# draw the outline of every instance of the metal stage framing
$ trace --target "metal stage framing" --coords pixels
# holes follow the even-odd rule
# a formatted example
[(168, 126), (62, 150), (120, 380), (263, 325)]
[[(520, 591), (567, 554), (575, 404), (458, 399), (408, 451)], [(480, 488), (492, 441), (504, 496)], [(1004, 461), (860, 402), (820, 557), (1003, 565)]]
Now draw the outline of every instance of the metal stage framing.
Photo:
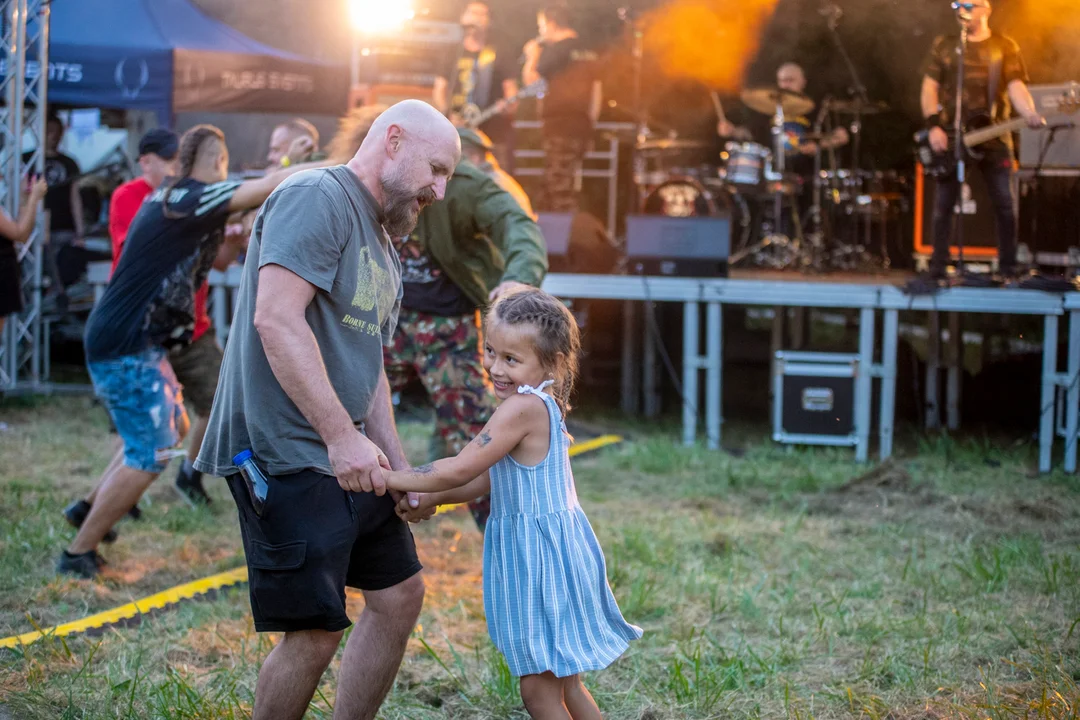
[[(15, 220), (19, 217), (27, 175), (31, 173), (41, 175), (44, 167), (45, 101), (47, 90), (49, 4), (48, 0), (0, 0), (0, 34), (3, 44), (0, 57), (7, 71), (0, 75), (0, 94), (5, 104), (0, 124), (0, 200), (5, 211)], [(20, 269), (24, 310), (9, 317), (0, 338), (0, 392), (36, 391), (42, 389), (42, 306), (41, 297), (43, 245), (46, 234), (44, 210), (39, 208), (34, 227), (25, 244), (15, 247)], [(36, 148), (23, 159), (23, 141), (28, 133)]]
[[(549, 273), (542, 286), (546, 291), (565, 299), (625, 300), (623, 343), (623, 401), (635, 393), (636, 367), (650, 373), (651, 359), (639, 361), (634, 352), (634, 302), (670, 302), (683, 304), (682, 439), (687, 446), (696, 443), (703, 413), (706, 447), (719, 449), (722, 435), (723, 305), (842, 309), (859, 311), (858, 370), (855, 382), (856, 460), (869, 460), (873, 380), (879, 379), (878, 455), (882, 460), (892, 456), (893, 444), (900, 311), (927, 312), (934, 328), (940, 313), (970, 313), (1042, 316), (1044, 326), (1039, 429), (1039, 471), (1050, 472), (1054, 437), (1065, 436), (1065, 470), (1077, 471), (1077, 439), (1080, 426), (1080, 292), (1060, 294), (1024, 289), (953, 287), (928, 295), (907, 295), (895, 283), (907, 279), (901, 272), (886, 276), (823, 275), (812, 278), (774, 272), (736, 271), (735, 277), (710, 279)], [(241, 276), (240, 266), (223, 273), (212, 271), (210, 312), (220, 341), (224, 343)], [(1057, 355), (1060, 319), (1067, 314), (1069, 319), (1067, 368), (1059, 371)], [(94, 263), (90, 269), (90, 280), (100, 292), (107, 280), (109, 263)], [(948, 373), (950, 406), (959, 399), (959, 370)], [(1055, 428), (1055, 398), (1061, 389), (1065, 421)], [(704, 372), (704, 412), (697, 406)], [(880, 350), (875, 345), (878, 321), (882, 323)], [(700, 322), (703, 312), (706, 319), (704, 334)], [(653, 343), (645, 342), (646, 356)], [(952, 426), (959, 418), (949, 417)]]

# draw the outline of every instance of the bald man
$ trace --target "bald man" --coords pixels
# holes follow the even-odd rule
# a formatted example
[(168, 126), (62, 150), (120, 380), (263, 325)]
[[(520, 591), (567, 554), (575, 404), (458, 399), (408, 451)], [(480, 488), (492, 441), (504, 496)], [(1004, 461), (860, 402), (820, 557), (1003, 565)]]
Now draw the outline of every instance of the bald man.
[[(218, 391), (196, 468), (225, 477), (237, 505), (248, 568), (251, 605), (256, 631), (285, 633), (259, 671), (253, 718), (301, 718), (350, 621), (346, 613), (345, 587), (361, 590), (366, 604), (346, 645), (338, 677), (335, 718), (373, 718), (393, 682), (425, 593), (410, 528), (394, 513), (396, 499), (386, 492), (381, 469), (409, 467), (396, 431), (382, 356), (394, 332), (402, 295), (399, 261), (389, 239), (411, 233), (421, 209), (441, 198), (461, 152), (457, 129), (429, 104), (405, 100), (379, 115), (355, 155), (344, 165), (299, 173), (270, 195), (254, 225)], [(269, 486), (265, 496), (241, 474), (233, 456), (250, 449)]]

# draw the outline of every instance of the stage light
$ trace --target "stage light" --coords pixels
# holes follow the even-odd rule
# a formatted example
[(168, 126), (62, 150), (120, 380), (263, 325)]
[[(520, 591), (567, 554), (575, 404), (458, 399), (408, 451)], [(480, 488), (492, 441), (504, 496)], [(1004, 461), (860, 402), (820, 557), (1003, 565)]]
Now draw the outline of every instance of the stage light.
[(376, 34), (392, 32), (398, 29), (415, 16), (410, 0), (348, 0), (348, 8), (350, 20), (355, 29), (364, 34)]

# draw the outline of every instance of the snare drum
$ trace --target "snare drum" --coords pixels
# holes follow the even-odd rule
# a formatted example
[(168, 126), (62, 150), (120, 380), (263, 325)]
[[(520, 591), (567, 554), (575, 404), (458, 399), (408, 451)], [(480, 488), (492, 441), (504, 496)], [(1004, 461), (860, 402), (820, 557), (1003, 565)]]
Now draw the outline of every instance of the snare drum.
[(772, 154), (768, 148), (760, 144), (749, 142), (740, 143), (728, 142), (725, 146), (725, 152), (722, 156), (726, 161), (723, 177), (727, 182), (740, 186), (757, 186), (763, 181), (765, 168)]

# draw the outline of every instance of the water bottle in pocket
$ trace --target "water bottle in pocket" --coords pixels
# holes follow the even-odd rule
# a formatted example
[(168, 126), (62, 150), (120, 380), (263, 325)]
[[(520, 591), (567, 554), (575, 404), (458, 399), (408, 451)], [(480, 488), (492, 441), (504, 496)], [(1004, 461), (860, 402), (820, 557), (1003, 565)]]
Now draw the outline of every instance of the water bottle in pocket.
[(243, 478), (256, 515), (261, 518), (268, 494), (268, 485), (265, 474), (257, 464), (251, 450), (243, 450), (233, 458), (234, 463), (238, 468)]

